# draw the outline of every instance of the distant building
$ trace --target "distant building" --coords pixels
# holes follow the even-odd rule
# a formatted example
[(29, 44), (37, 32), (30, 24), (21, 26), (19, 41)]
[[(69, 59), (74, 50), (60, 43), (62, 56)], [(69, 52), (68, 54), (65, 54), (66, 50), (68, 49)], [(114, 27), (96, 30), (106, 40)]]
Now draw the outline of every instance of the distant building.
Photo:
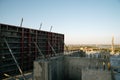
[(111, 53), (112, 55), (115, 54), (114, 49), (114, 37), (113, 35), (112, 40), (111, 51), (110, 55)]

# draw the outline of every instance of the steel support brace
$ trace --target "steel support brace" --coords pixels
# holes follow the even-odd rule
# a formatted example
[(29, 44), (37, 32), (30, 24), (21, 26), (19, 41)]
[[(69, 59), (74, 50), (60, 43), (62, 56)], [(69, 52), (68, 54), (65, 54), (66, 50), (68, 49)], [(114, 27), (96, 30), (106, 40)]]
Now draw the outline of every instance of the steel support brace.
[(20, 72), (23, 77), (24, 80), (26, 80), (24, 75), (16, 59), (13, 53), (8, 44), (6, 39), (4, 37), (4, 40), (8, 48), (11, 55), (17, 66)]

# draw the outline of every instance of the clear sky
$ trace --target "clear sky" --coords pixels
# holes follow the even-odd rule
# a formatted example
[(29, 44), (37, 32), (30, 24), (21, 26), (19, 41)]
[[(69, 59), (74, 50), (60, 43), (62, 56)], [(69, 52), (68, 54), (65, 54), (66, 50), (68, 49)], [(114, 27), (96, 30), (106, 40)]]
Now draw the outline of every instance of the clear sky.
[(52, 31), (54, 32), (63, 33), (65, 36), (65, 43), (68, 44), (110, 44), (111, 42), (112, 36), (114, 35), (116, 44), (120, 44), (120, 0), (0, 0), (0, 23), (2, 23), (14, 25), (20, 25), (21, 18), (23, 17), (24, 21), (23, 22), (23, 26), (25, 27), (39, 29), (40, 24), (41, 22), (43, 23), (42, 30), (49, 31), (51, 25), (53, 26)]

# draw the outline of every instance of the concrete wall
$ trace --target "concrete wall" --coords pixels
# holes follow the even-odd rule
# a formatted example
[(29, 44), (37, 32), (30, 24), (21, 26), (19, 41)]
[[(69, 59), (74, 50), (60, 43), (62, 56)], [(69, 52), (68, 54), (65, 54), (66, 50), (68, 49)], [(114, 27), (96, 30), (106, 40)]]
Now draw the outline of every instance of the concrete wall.
[(63, 57), (54, 57), (48, 60), (44, 60), (34, 61), (34, 75), (33, 73), (34, 80), (63, 80), (63, 75), (64, 77), (63, 70)]
[(36, 80), (49, 80), (48, 77), (49, 79), (48, 74), (48, 67), (49, 63), (47, 61), (43, 60), (38, 60), (40, 61), (34, 61), (34, 66), (33, 73), (34, 71), (33, 75), (33, 79)]
[[(102, 74), (111, 75), (106, 73), (107, 72), (109, 72), (107, 68), (107, 64), (109, 61), (110, 60), (100, 59), (91, 58), (77, 57), (65, 57), (64, 60), (64, 78), (67, 80), (67, 79), (70, 80), (84, 80), (83, 74), (90, 75), (85, 73), (88, 73), (86, 71), (87, 70), (88, 70), (90, 74), (90, 71), (95, 74), (100, 76), (102, 76), (100, 77), (105, 76), (100, 73), (100, 72), (104, 73)], [(88, 77), (89, 80), (97, 80), (95, 79), (91, 79), (92, 76), (94, 77), (95, 75), (91, 75), (89, 78), (89, 76), (85, 76)], [(103, 64), (102, 66), (103, 62), (105, 62), (106, 63), (105, 70), (103, 70)], [(91, 71), (96, 71), (94, 72)], [(85, 72), (83, 71), (85, 70)], [(107, 78), (106, 80), (108, 80)]]
[(49, 69), (48, 67), (49, 71), (49, 80), (63, 80), (63, 75), (64, 77), (63, 70), (63, 57), (62, 56), (60, 57), (56, 57), (52, 58), (49, 62)]
[(109, 60), (99, 59), (88, 58), (78, 57), (70, 57), (67, 56), (63, 57), (53, 57), (52, 59), (46, 60), (35, 61), (34, 64), (34, 80), (89, 80), (87, 79), (92, 80), (111, 80), (111, 72), (107, 70), (107, 65), (105, 70), (103, 70), (103, 64), (102, 66), (103, 60), (106, 64), (108, 61)]
[(78, 66), (80, 65), (78, 61), (80, 60), (76, 60), (79, 58), (76, 59), (75, 57), (74, 59), (71, 57), (64, 57), (64, 79), (67, 80), (81, 80), (81, 67)]
[(112, 80), (111, 77), (111, 72), (106, 71), (94, 70), (87, 70), (83, 69), (82, 72), (82, 80)]
[(70, 64), (70, 66), (74, 65), (72, 66), (77, 66), (83, 68), (89, 68), (94, 69), (98, 66), (99, 69), (102, 69), (103, 65), (103, 62), (105, 62), (105, 66), (107, 71), (107, 63), (110, 61), (106, 59), (100, 59), (92, 58), (78, 57), (67, 57), (67, 55), (64, 59), (65, 64), (64, 65), (71, 63)]

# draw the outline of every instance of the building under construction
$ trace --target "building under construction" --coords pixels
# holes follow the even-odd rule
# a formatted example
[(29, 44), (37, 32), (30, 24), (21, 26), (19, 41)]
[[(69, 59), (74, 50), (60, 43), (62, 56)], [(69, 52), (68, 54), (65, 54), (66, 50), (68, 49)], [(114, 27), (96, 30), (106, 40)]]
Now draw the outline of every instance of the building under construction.
[(12, 76), (16, 74), (19, 74), (19, 71), (13, 58), (10, 53), (12, 53), (17, 61), (21, 69), (25, 72), (25, 71), (29, 71), (33, 69), (33, 61), (37, 59), (38, 58), (42, 58), (41, 54), (45, 56), (44, 57), (48, 58), (52, 56), (58, 55), (62, 53), (63, 53), (64, 49), (64, 35), (62, 34), (50, 32), (39, 30), (32, 29), (20, 27), (18, 26), (9, 25), (5, 24), (0, 24), (0, 79), (4, 77), (5, 78), (4, 74), (8, 74)]

